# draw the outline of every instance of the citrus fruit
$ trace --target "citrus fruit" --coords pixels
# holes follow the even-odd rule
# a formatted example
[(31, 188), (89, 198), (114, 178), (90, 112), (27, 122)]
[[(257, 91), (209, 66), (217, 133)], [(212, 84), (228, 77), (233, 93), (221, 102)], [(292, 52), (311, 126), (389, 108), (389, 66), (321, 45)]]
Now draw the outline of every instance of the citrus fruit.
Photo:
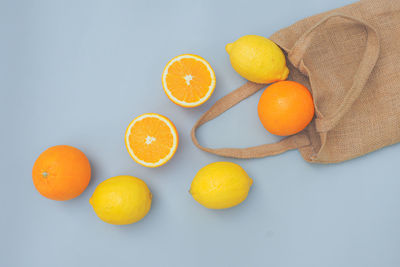
[(152, 195), (145, 182), (136, 177), (125, 175), (120, 176), (115, 176), (104, 181), (98, 185), (89, 201), (98, 217), (105, 222), (117, 225), (122, 225), (134, 223), (142, 219), (149, 211), (151, 207)]
[(42, 153), (35, 162), (32, 171), (32, 176), (34, 185), (41, 195), (52, 200), (68, 200), (77, 197), (85, 190), (89, 183), (91, 176), (91, 169), (90, 164), (85, 154), (75, 147), (64, 145), (57, 145), (49, 148)]
[(314, 108), (313, 99), (307, 88), (301, 84), (293, 81), (281, 81), (273, 84), (266, 88), (261, 97), (258, 104), (258, 114), (261, 122), (267, 131), (273, 134), (283, 136), (291, 135), (302, 131), (311, 121), (314, 115)]
[(172, 102), (183, 107), (195, 107), (201, 105), (209, 99), (215, 88), (216, 81), (214, 72), (209, 63), (200, 56), (188, 54), (184, 54), (173, 58), (167, 63), (162, 74), (162, 83), (165, 93)]
[(253, 181), (239, 165), (229, 162), (215, 162), (204, 167), (198, 171), (191, 184), (190, 193), (197, 202), (210, 209), (223, 209), (235, 206), (242, 202), (246, 199)]
[(248, 80), (257, 83), (271, 83), (276, 81), (285, 80), (289, 74), (289, 70), (286, 65), (286, 59), (281, 49), (273, 42), (265, 37), (254, 35), (247, 35), (240, 38), (234, 42), (226, 45), (226, 50), (230, 57), (231, 64), (235, 71)]
[(163, 165), (171, 159), (175, 153), (178, 145), (178, 133), (173, 123), (167, 118), (161, 115), (153, 113), (146, 113), (135, 118), (128, 126), (125, 135), (125, 143), (128, 151), (133, 160), (146, 167), (157, 167)]

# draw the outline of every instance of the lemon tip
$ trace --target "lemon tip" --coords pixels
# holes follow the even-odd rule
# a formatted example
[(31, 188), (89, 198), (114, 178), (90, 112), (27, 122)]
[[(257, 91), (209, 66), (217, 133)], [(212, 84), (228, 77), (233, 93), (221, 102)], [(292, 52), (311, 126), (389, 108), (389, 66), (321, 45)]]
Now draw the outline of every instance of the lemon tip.
[(281, 80), (286, 80), (290, 72), (290, 71), (286, 65), (284, 69), (284, 70), (281, 76)]
[(232, 43), (228, 43), (225, 47), (226, 50), (228, 54), (230, 54), (233, 44)]

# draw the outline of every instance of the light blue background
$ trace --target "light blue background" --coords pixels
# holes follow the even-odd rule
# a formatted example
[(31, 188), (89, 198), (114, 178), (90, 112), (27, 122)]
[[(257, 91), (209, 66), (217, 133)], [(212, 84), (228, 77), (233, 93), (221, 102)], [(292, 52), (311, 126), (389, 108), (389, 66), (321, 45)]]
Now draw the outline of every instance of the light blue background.
[[(345, 163), (327, 166), (307, 164), (296, 150), (270, 158), (251, 160), (231, 160), (240, 164), (255, 181), (247, 200), (238, 207), (222, 211), (208, 210), (196, 203), (188, 193), (191, 181), (197, 171), (204, 165), (225, 159), (199, 151), (190, 141), (189, 132), (196, 119), (218, 99), (245, 82), (232, 70), (224, 46), (245, 34), (257, 34), (266, 36), (307, 16), (348, 4), (352, 0), (327, 0), (177, 1), (32, 1), (2, 0), (0, 4), (0, 110), (1, 122), (0, 267), (128, 266), (155, 267), (205, 266), (344, 267), (400, 267), (400, 169), (399, 158), (400, 146), (396, 145)], [(86, 191), (76, 199), (65, 202), (51, 201), (39, 195), (32, 184), (31, 168), (38, 155), (49, 146), (66, 144), (78, 147), (88, 156), (93, 168), (92, 180)], [(147, 217), (137, 224), (119, 227), (106, 224), (97, 218), (88, 201), (96, 186), (105, 179), (122, 173), (137, 176), (148, 184), (154, 195), (153, 207)], [(180, 135), (180, 145), (174, 158), (165, 166), (155, 169), (148, 169), (133, 162), (125, 149), (123, 137), (126, 126), (136, 116), (146, 112), (156, 112), (168, 116), (176, 125)], [(216, 72), (217, 86), (214, 94), (206, 104), (198, 108), (184, 109), (171, 103), (162, 91), (160, 74), (168, 60), (181, 53), (195, 53), (207, 59)], [(278, 140), (262, 128), (256, 114), (257, 95), (200, 129), (201, 141), (211, 146), (250, 146)]]

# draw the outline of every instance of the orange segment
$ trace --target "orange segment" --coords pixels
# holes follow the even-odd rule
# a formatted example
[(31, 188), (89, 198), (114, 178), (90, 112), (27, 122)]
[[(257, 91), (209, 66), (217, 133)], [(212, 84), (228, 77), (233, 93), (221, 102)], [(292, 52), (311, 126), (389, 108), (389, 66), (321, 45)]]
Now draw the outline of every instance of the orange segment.
[(165, 92), (170, 100), (176, 104), (185, 107), (195, 107), (200, 105), (207, 101), (213, 92), (215, 88), (216, 81), (214, 72), (209, 63), (204, 59), (195, 55), (185, 54), (173, 58), (166, 66), (162, 75), (162, 84)]
[(175, 127), (169, 119), (161, 115), (153, 113), (147, 113), (139, 116), (130, 123), (126, 131), (125, 138), (126, 147), (131, 157), (138, 163), (147, 167), (157, 167), (166, 163), (175, 154), (178, 144), (178, 135)]

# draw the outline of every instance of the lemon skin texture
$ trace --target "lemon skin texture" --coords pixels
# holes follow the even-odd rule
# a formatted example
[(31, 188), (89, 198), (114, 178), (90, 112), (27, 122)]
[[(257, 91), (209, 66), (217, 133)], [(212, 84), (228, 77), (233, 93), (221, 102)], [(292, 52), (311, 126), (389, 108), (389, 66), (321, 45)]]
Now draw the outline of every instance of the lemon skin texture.
[(232, 66), (238, 74), (250, 81), (257, 83), (265, 84), (274, 82), (284, 80), (288, 77), (289, 71), (286, 65), (286, 61), (285, 56), (281, 49), (273, 42), (265, 37), (254, 35), (247, 35), (240, 38), (234, 42), (226, 45), (226, 50), (229, 55)]
[(138, 178), (126, 175), (116, 176), (104, 181), (98, 185), (89, 201), (98, 217), (105, 222), (116, 225), (122, 225), (131, 224), (139, 221), (144, 218), (151, 208), (152, 195), (146, 184)]
[(224, 209), (233, 207), (244, 201), (247, 197), (253, 181), (244, 170), (242, 167), (234, 163), (228, 162), (215, 162), (204, 167), (198, 171), (192, 182), (191, 187), (189, 192), (196, 201), (205, 207), (211, 209)]

